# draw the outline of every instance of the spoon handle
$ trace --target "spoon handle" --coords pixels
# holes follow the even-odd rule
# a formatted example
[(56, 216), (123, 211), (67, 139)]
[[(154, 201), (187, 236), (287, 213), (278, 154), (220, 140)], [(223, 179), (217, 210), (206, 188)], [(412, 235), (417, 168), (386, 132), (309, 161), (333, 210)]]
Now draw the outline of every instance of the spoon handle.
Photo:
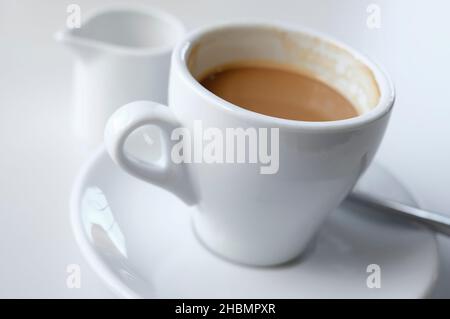
[(387, 210), (400, 216), (403, 216), (423, 223), (429, 226), (436, 232), (450, 236), (450, 217), (439, 213), (428, 211), (394, 201), (381, 198), (364, 193), (362, 192), (354, 191), (347, 196), (347, 200), (379, 209)]

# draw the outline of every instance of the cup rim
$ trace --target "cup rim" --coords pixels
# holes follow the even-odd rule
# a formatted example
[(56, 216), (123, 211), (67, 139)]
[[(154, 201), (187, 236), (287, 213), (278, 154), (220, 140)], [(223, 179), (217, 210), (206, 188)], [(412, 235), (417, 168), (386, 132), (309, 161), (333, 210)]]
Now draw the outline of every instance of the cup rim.
[[(262, 124), (271, 127), (280, 127), (298, 130), (318, 131), (316, 132), (339, 130), (354, 129), (375, 121), (391, 111), (395, 101), (395, 90), (393, 82), (387, 74), (383, 67), (369, 59), (365, 54), (359, 52), (343, 42), (323, 33), (303, 27), (276, 21), (270, 21), (257, 19), (242, 21), (231, 21), (219, 23), (197, 29), (186, 35), (183, 40), (176, 45), (172, 57), (172, 67), (176, 67), (176, 70), (180, 71), (181, 77), (194, 91), (202, 97), (223, 110), (249, 120), (258, 121)], [(379, 103), (370, 110), (355, 117), (341, 120), (311, 122), (313, 121), (303, 121), (280, 118), (263, 114), (246, 109), (225, 100), (203, 87), (191, 73), (188, 67), (188, 58), (194, 45), (205, 35), (228, 29), (238, 29), (245, 28), (277, 29), (281, 31), (288, 32), (302, 33), (306, 35), (316, 37), (323, 41), (330, 43), (346, 51), (366, 66), (372, 73), (380, 91)]]

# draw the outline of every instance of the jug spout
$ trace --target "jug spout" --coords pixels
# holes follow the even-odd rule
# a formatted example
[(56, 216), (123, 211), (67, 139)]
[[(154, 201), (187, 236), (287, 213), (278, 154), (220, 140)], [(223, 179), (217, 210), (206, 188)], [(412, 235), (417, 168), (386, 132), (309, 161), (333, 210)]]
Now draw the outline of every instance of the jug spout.
[(62, 44), (69, 48), (69, 50), (73, 52), (76, 56), (82, 59), (87, 60), (95, 58), (100, 52), (99, 48), (96, 45), (92, 40), (84, 38), (76, 34), (73, 30), (65, 29), (66, 30), (59, 31), (55, 33), (54, 37), (57, 42)]

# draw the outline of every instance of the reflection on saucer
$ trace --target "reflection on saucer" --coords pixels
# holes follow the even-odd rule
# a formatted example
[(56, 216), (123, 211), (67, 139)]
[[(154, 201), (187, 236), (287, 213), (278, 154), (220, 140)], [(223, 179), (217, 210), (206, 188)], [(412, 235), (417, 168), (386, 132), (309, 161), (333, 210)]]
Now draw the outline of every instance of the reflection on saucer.
[(127, 254), (124, 235), (121, 231), (119, 226), (115, 220), (105, 196), (101, 189), (97, 187), (88, 187), (84, 193), (82, 199), (82, 208), (83, 212), (82, 217), (86, 234), (89, 236), (90, 240), (104, 250), (106, 250), (112, 254), (119, 254), (127, 258)]

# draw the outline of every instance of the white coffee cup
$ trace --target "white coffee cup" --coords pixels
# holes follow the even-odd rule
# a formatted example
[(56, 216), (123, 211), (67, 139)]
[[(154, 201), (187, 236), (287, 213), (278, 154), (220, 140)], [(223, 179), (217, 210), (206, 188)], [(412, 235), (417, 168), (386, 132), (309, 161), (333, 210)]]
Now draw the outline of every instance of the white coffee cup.
[[(340, 42), (314, 32), (277, 23), (257, 22), (223, 24), (202, 29), (191, 33), (174, 49), (169, 84), (169, 107), (148, 101), (138, 101), (125, 105), (112, 115), (105, 130), (106, 147), (113, 160), (128, 173), (173, 192), (189, 205), (198, 205), (193, 217), (194, 228), (200, 240), (212, 251), (231, 260), (252, 265), (273, 265), (289, 261), (303, 252), (328, 215), (344, 199), (373, 158), (385, 131), (394, 101), (393, 85), (383, 71), (365, 57)], [(327, 122), (305, 122), (272, 117), (250, 111), (227, 102), (204, 88), (197, 79), (208, 70), (227, 63), (245, 60), (267, 60), (290, 65), (295, 68), (319, 78), (346, 96), (360, 112), (359, 116), (343, 120)], [(261, 163), (175, 163), (171, 151), (178, 141), (171, 139), (174, 128), (183, 127), (193, 134), (199, 122), (203, 128), (213, 128), (223, 132), (228, 128), (261, 129), (278, 127), (278, 169), (268, 174), (261, 174)], [(144, 125), (155, 125), (162, 130), (163, 150), (162, 164), (147, 163), (124, 151), (124, 144), (130, 133)]]

